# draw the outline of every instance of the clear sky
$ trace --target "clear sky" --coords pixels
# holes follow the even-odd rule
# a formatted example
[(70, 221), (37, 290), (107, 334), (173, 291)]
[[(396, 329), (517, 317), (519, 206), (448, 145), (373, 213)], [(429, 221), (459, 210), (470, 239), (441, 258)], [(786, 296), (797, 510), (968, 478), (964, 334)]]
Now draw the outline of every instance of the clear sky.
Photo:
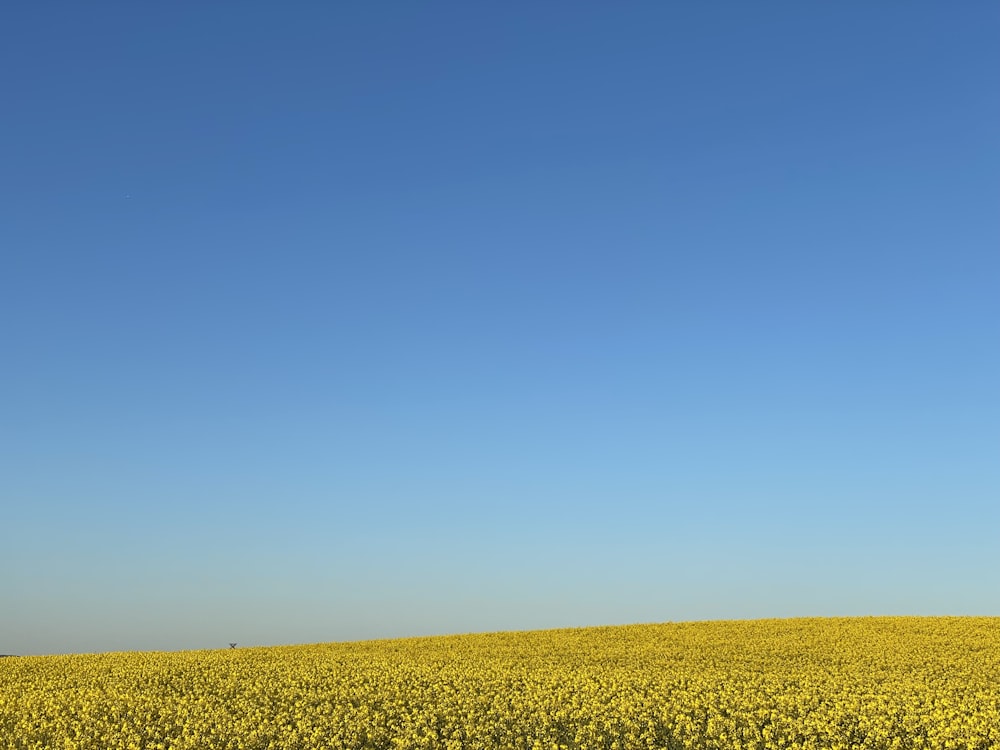
[(1000, 10), (995, 3), (297, 3), (109, 3), (12, 3), (0, 24), (0, 654), (196, 648), (619, 623), (817, 615), (1000, 614), (1000, 119)]

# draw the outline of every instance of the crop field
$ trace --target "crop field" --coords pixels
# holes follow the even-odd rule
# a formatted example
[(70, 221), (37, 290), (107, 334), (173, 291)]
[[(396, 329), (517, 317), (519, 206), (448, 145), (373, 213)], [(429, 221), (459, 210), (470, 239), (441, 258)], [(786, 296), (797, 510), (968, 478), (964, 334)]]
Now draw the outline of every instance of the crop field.
[(923, 748), (969, 750), (1000, 748), (1000, 618), (847, 618), (662, 624), (210, 651), (5, 658), (0, 661), (0, 748), (23, 750), (162, 750), (364, 748), (491, 749), (557, 750), (562, 748), (869, 749)]

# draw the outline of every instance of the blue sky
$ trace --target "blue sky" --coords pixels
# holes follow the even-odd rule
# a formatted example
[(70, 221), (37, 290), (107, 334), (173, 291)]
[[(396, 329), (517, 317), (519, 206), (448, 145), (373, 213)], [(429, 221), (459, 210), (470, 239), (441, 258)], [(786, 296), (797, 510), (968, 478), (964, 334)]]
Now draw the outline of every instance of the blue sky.
[(0, 505), (2, 509), (0, 654), (200, 648), (618, 623), (813, 615), (1000, 614), (998, 528), (1000, 492), (1000, 130), (1000, 12), (995, 4), (555, 4), (204, 5), (115, 3), (7, 8), (0, 30), (0, 248)]

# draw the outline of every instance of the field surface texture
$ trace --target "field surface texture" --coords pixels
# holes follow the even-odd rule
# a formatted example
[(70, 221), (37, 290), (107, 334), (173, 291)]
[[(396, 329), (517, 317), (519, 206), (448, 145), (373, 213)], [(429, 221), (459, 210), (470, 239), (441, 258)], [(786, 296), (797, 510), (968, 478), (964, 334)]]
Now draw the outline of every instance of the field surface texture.
[(1000, 618), (849, 618), (665, 624), (194, 652), (107, 654), (0, 659), (0, 747), (37, 750), (159, 750), (363, 748), (519, 748), (527, 750), (570, 748), (818, 748), (943, 748), (984, 750), (1000, 747)]

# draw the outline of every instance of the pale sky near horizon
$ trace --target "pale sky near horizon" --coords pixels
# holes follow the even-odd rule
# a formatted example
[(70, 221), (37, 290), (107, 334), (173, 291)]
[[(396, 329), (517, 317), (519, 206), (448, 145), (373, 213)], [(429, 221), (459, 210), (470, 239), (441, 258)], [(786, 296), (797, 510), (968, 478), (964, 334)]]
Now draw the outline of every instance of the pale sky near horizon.
[(641, 622), (867, 614), (1000, 615), (1000, 398), (1000, 7), (993, 3), (548, 3), (168, 4), (12, 3), (0, 28), (0, 654), (204, 648)]

